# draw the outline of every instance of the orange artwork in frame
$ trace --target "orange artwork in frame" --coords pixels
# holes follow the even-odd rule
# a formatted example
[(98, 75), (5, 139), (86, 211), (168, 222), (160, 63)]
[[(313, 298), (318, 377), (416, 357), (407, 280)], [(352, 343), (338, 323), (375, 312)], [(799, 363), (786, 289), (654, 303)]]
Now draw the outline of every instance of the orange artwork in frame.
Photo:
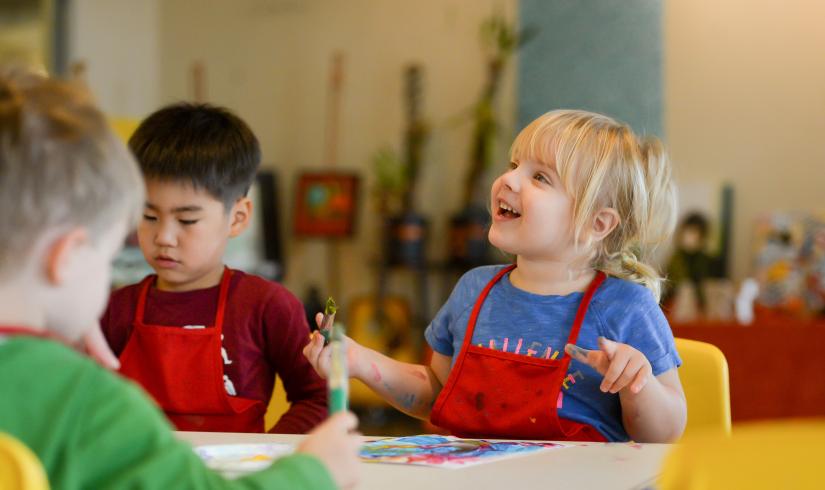
[(296, 194), (294, 222), (294, 229), (297, 236), (326, 238), (345, 237), (352, 236), (354, 230), (359, 178), (356, 174), (336, 172), (309, 172), (299, 176)]

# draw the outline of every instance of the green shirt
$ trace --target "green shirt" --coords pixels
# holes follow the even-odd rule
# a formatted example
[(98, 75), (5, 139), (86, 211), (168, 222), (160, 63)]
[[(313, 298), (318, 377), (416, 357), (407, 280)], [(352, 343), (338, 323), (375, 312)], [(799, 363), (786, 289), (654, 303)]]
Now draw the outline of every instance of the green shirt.
[(58, 489), (152, 488), (221, 489), (225, 488), (318, 489), (336, 488), (329, 473), (319, 460), (311, 456), (298, 454), (278, 459), (269, 469), (235, 480), (227, 480), (207, 468), (187, 444), (176, 439), (162, 414), (137, 387), (59, 343), (35, 337), (0, 337), (0, 431), (13, 435), (34, 451), (43, 463), (52, 487)]

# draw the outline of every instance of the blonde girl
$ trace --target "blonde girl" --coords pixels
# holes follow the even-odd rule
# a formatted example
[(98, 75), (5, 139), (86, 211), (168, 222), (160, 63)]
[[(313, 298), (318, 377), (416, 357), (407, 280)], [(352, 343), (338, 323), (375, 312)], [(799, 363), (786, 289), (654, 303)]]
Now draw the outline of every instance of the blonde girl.
[[(638, 138), (629, 127), (603, 115), (580, 111), (564, 110), (544, 114), (522, 130), (512, 146), (510, 167), (492, 184), (491, 197), (492, 224), (488, 236), (493, 245), (515, 257), (515, 264), (475, 268), (463, 276), (424, 334), (434, 353), (428, 366), (401, 363), (349, 340), (350, 372), (406, 414), (428, 420), (460, 436), (563, 440), (666, 442), (679, 438), (686, 423), (685, 399), (676, 369), (680, 364), (670, 329), (658, 305), (662, 280), (649, 261), (654, 247), (668, 238), (674, 226), (675, 193), (665, 152), (659, 140)], [(328, 372), (329, 354), (320, 335), (315, 335), (303, 352), (322, 376)]]

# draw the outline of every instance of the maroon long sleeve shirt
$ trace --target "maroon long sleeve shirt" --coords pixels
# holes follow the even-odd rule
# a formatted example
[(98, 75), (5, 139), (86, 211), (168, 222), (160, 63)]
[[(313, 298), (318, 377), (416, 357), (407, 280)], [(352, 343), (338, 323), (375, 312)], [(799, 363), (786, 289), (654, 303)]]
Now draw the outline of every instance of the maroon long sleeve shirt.
[[(308, 341), (309, 330), (301, 301), (279, 284), (235, 270), (230, 280), (223, 330), (223, 345), (231, 364), (224, 364), (224, 372), (230, 379), (238, 396), (262, 401), (266, 405), (271, 397), (276, 374), (281, 377), (290, 405), (289, 409), (269, 432), (288, 433), (305, 433), (324, 420), (327, 414), (327, 393), (325, 384), (302, 354), (302, 350)], [(160, 325), (214, 325), (220, 286), (205, 289), (183, 292), (168, 292), (150, 288), (147, 298), (144, 323)], [(112, 292), (107, 309), (101, 320), (101, 327), (113, 351), (120, 357), (131, 335), (140, 288), (138, 283)]]

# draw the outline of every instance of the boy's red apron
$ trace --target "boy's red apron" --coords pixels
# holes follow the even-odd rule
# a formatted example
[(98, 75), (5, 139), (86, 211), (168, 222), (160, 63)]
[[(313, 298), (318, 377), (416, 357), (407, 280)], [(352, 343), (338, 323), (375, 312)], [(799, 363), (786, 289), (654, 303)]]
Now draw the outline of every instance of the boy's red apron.
[(217, 311), (214, 326), (200, 329), (187, 329), (180, 326), (148, 325), (143, 322), (147, 294), (156, 276), (152, 275), (143, 279), (131, 335), (120, 357), (122, 374), (138, 382), (148, 391), (179, 430), (235, 432), (264, 432), (263, 417), (266, 407), (261, 401), (227, 395), (224, 385), (223, 359), (221, 353), (221, 336), (231, 273), (227, 267), (221, 279)]
[[(516, 354), (472, 345), (472, 338), (479, 312), (491, 288), (506, 274), (514, 269), (514, 264), (499, 272), (486, 286), (477, 299), (469, 320), (462, 348), (446, 382), (431, 412), (431, 422), (462, 437), (554, 440), (606, 441), (603, 435), (591, 426), (559, 417), (556, 408), (564, 379), (567, 375), (570, 357), (563, 353), (561, 359), (547, 359)], [(582, 298), (567, 343), (575, 344), (592, 296), (607, 276), (599, 271)]]

